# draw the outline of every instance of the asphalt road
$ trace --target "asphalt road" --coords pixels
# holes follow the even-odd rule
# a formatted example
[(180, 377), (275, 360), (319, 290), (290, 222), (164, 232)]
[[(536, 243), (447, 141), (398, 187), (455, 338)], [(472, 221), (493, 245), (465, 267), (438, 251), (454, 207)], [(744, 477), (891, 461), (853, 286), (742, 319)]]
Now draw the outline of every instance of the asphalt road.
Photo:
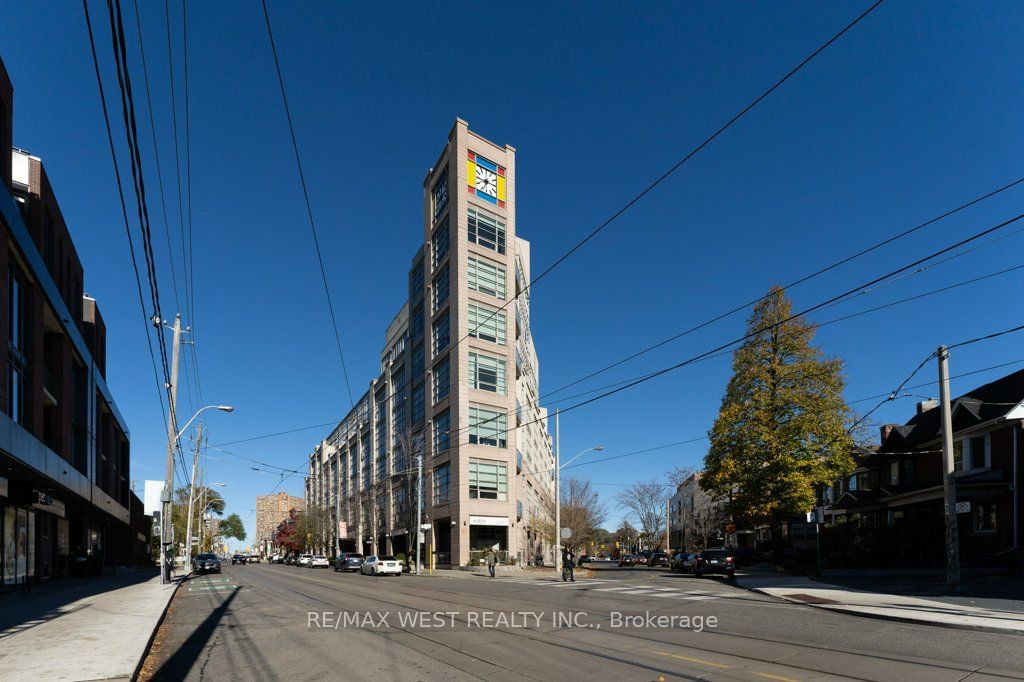
[(773, 600), (735, 587), (722, 579), (697, 579), (650, 569), (598, 571), (571, 584), (524, 575), (494, 578), (444, 572), (434, 576), (373, 577), (286, 566), (261, 564), (224, 568), (224, 574), (192, 578), (178, 590), (144, 668), (143, 679), (177, 680), (236, 679), (254, 680), (331, 678), (393, 680), (489, 679), (577, 680), (582, 679), (638, 680), (685, 679), (773, 680), (855, 679), (913, 681), (1024, 679), (1024, 637), (944, 629), (861, 618)]

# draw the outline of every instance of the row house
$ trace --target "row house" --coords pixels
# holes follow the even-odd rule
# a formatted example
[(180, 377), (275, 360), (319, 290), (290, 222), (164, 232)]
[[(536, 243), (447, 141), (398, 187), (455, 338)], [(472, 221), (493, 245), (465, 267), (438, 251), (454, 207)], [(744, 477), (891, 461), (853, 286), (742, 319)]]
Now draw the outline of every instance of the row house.
[[(953, 455), (958, 531), (962, 561), (967, 565), (1002, 564), (1023, 542), (1020, 520), (1022, 501), (1020, 485), (1024, 415), (1024, 369), (969, 391), (951, 401), (954, 448)], [(877, 449), (859, 454), (856, 470), (847, 478), (834, 484), (824, 495), (826, 523), (845, 519), (865, 528), (898, 527), (906, 523), (925, 530), (935, 544), (940, 562), (942, 554), (944, 506), (941, 413), (936, 399), (918, 402), (916, 414), (903, 425), (889, 424), (881, 427), (881, 442)]]

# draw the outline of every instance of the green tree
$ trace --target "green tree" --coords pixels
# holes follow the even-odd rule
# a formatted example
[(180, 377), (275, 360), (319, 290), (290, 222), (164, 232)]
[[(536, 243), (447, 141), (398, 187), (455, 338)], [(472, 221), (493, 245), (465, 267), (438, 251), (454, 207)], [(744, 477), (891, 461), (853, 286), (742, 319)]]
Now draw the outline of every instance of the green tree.
[(242, 520), (238, 514), (231, 514), (220, 522), (219, 527), (219, 534), (225, 538), (234, 538), (240, 541), (244, 541), (247, 536)]
[(773, 287), (766, 298), (756, 305), (746, 327), (749, 337), (734, 354), (733, 371), (717, 418), (709, 435), (710, 445), (700, 486), (718, 499), (728, 498), (728, 510), (738, 519), (775, 528), (790, 517), (810, 510), (816, 501), (816, 489), (848, 474), (854, 467), (851, 452), (853, 441), (845, 426), (852, 414), (842, 396), (845, 381), (841, 359), (825, 357), (820, 349), (811, 345), (816, 328), (801, 317), (792, 318), (791, 304), (780, 287)]

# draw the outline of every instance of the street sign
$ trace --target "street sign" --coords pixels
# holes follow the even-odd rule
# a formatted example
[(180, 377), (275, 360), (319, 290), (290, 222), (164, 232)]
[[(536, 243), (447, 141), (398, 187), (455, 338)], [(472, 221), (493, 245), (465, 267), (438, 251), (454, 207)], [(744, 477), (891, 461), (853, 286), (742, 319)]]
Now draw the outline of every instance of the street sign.
[(968, 502), (956, 502), (956, 513), (959, 514), (971, 513), (971, 502), (967, 501)]
[(567, 540), (571, 538), (572, 532), (570, 528), (562, 527), (560, 535), (563, 540)]

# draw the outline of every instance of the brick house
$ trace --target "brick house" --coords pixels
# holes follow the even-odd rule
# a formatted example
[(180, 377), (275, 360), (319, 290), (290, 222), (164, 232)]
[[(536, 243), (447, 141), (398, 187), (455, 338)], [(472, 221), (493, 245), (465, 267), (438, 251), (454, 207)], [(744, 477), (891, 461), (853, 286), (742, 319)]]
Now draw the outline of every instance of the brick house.
[[(1024, 414), (1024, 369), (969, 391), (951, 401), (954, 436), (954, 476), (959, 512), (957, 516), (961, 555), (965, 566), (1005, 564), (1021, 547), (1022, 537), (1020, 521), (1022, 498), (1019, 484), (1021, 476)], [(824, 495), (826, 522), (851, 521), (863, 528), (897, 528), (913, 524), (926, 535), (930, 550), (917, 563), (932, 563), (943, 556), (943, 526), (944, 506), (940, 408), (936, 400), (918, 402), (916, 414), (904, 424), (881, 426), (881, 443), (876, 450), (860, 454), (857, 469), (847, 478), (834, 484)]]

